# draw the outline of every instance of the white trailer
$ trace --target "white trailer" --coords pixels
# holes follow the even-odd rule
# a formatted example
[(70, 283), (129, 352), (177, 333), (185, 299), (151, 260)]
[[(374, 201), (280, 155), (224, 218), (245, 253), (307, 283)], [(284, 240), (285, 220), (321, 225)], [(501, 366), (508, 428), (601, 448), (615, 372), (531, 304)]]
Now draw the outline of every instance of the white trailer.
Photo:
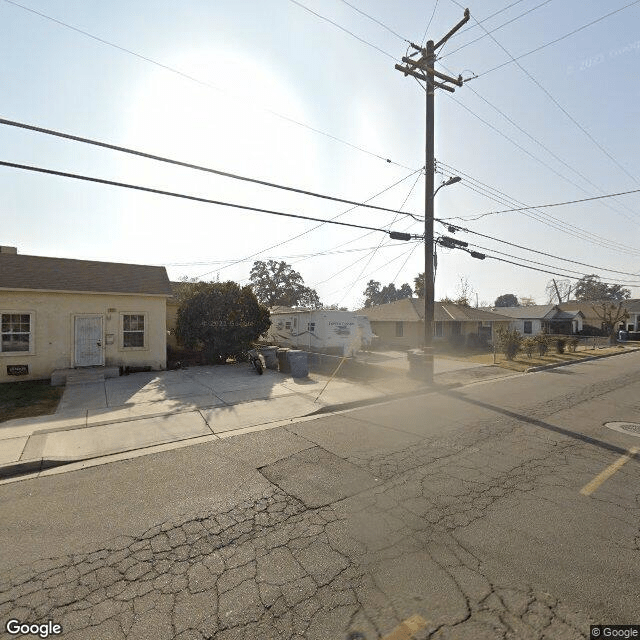
[(271, 310), (271, 326), (266, 335), (266, 341), (279, 346), (305, 350), (351, 356), (370, 345), (374, 336), (367, 318), (348, 311), (290, 309), (276, 308)]

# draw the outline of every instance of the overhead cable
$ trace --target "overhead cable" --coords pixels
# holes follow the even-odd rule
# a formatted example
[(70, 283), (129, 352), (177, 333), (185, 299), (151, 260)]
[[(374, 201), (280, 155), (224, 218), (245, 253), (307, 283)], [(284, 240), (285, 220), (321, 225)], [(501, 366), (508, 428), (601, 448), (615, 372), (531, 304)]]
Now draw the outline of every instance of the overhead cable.
[[(318, 198), (387, 212), (400, 213), (399, 210), (368, 204), (306, 190), (241, 175), (170, 158), (165, 157), (76, 135), (45, 128), (21, 122), (0, 118), (0, 124), (19, 128), (65, 139), (112, 150), (169, 164), (183, 167), (229, 178), (287, 191)], [(401, 213), (416, 218), (413, 214), (403, 212)]]
[(551, 41), (537, 47), (523, 54), (514, 57), (510, 60), (504, 62), (479, 74), (473, 78), (474, 80), (513, 63), (517, 61), (565, 39), (591, 26), (640, 2), (640, 0), (634, 0), (634, 1), (602, 16), (563, 35)]
[[(526, 76), (540, 89), (585, 136), (622, 171), (635, 182), (638, 182), (637, 178), (632, 174), (599, 142), (584, 128), (536, 78), (520, 64), (512, 54), (490, 33), (481, 25), (483, 29), (489, 36), (509, 57)], [(618, 11), (638, 3), (640, 3), (640, 0), (635, 0), (633, 2), (618, 10)], [(451, 1), (462, 9), (462, 5), (456, 0)], [(614, 12), (607, 15), (613, 15)]]
[(393, 60), (398, 59), (391, 54), (377, 46), (355, 34), (338, 23), (323, 15), (318, 13), (297, 0), (289, 0), (294, 4), (320, 19), (329, 23), (366, 45), (378, 51)]
[(305, 216), (266, 209), (222, 201), (186, 194), (126, 183), (97, 178), (79, 174), (58, 171), (45, 168), (19, 164), (5, 161), (0, 161), (1, 166), (62, 177), (140, 191), (211, 204), (272, 215), (318, 222), (387, 233), (390, 231), (380, 228), (320, 218)]
[[(95, 41), (135, 57), (141, 60), (193, 82), (203, 87), (231, 95), (236, 98), (243, 100), (243, 104), (247, 104), (246, 96), (235, 93), (149, 57), (100, 37), (44, 13), (21, 4), (13, 0), (4, 0), (4, 2), (89, 38)], [(257, 109), (290, 123), (302, 127), (368, 155), (405, 169), (410, 169), (410, 167), (379, 154), (327, 132), (263, 106), (258, 105), (252, 100), (249, 104)]]

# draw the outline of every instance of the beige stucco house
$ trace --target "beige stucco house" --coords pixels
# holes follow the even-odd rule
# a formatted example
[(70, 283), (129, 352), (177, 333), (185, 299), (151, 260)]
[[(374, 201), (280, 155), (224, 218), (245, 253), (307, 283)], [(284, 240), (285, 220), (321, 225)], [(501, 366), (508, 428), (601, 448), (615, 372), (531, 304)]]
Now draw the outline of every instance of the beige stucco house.
[(155, 370), (166, 368), (166, 302), (171, 293), (166, 270), (162, 267), (21, 255), (13, 247), (0, 247), (0, 382), (49, 378), (54, 370), (85, 367), (148, 366)]
[[(407, 298), (390, 303), (361, 309), (357, 313), (368, 318), (373, 332), (379, 337), (381, 347), (406, 348), (418, 347), (424, 344), (424, 299)], [(500, 314), (476, 308), (465, 307), (451, 303), (435, 302), (433, 333), (435, 343), (458, 339), (465, 341), (471, 335), (491, 341), (498, 328), (508, 326), (511, 319)]]

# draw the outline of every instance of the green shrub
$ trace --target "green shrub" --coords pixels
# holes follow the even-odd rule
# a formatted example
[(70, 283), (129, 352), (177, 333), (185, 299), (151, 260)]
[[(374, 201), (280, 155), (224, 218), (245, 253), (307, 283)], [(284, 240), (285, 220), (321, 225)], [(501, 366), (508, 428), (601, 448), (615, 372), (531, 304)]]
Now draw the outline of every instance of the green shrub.
[(517, 330), (513, 329), (500, 328), (497, 332), (497, 345), (504, 354), (507, 360), (513, 360), (519, 351), (522, 340), (522, 337)]
[(537, 345), (535, 338), (531, 337), (526, 337), (522, 342), (522, 349), (526, 354), (530, 358), (532, 358), (533, 353), (536, 349)]
[(565, 352), (565, 348), (568, 341), (564, 338), (557, 338), (555, 341), (555, 345), (556, 351), (557, 353), (562, 354)]

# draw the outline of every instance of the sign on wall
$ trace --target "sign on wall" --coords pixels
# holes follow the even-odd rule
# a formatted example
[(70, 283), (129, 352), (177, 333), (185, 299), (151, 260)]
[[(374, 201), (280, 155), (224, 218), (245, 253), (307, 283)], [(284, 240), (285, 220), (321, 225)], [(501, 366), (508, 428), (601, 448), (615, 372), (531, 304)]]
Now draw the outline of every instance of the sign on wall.
[(24, 364), (25, 365), (19, 365), (13, 364), (15, 365), (7, 365), (7, 374), (17, 376), (24, 375), (28, 375), (29, 371), (28, 370), (28, 365)]

